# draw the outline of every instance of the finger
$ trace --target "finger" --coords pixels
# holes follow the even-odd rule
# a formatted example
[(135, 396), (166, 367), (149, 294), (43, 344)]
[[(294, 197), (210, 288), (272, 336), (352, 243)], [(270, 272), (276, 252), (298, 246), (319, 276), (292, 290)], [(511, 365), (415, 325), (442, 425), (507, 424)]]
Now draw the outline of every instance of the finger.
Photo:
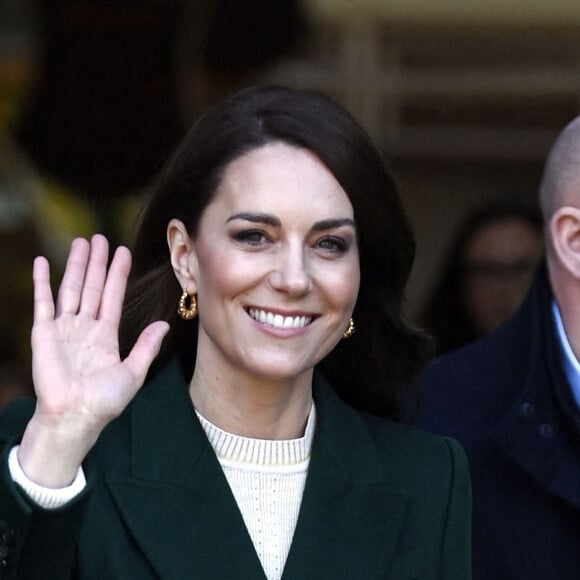
[(113, 257), (106, 279), (99, 312), (99, 318), (108, 321), (114, 325), (118, 325), (120, 320), (127, 282), (128, 277), (131, 265), (131, 256), (130, 251), (126, 248), (121, 246), (117, 248)]
[(50, 269), (48, 261), (43, 257), (38, 257), (34, 260), (33, 267), (34, 301), (34, 322), (37, 323), (54, 319), (54, 303), (50, 283)]
[(163, 340), (169, 329), (169, 323), (162, 321), (157, 321), (147, 326), (141, 333), (131, 351), (123, 363), (129, 370), (135, 378), (137, 387), (141, 386), (145, 379), (150, 366), (159, 352)]
[(87, 268), (81, 295), (79, 311), (93, 317), (97, 315), (101, 301), (106, 277), (108, 256), (109, 249), (107, 239), (103, 236), (97, 233), (91, 240), (90, 247), (90, 251)]
[(72, 243), (61, 284), (58, 293), (56, 309), (56, 315), (58, 316), (64, 313), (76, 313), (79, 307), (81, 294), (85, 276), (90, 248), (88, 241), (81, 238), (76, 238)]

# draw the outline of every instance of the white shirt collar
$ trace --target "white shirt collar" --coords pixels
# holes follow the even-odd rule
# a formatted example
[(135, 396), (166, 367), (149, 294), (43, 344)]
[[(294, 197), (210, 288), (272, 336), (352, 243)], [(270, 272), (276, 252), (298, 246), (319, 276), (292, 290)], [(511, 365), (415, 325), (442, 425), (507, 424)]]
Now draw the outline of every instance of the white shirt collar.
[(571, 386), (573, 394), (579, 407), (580, 407), (580, 363), (577, 358), (572, 349), (566, 334), (560, 311), (555, 299), (552, 302), (552, 310), (558, 334), (560, 344), (562, 348), (562, 360), (565, 374)]

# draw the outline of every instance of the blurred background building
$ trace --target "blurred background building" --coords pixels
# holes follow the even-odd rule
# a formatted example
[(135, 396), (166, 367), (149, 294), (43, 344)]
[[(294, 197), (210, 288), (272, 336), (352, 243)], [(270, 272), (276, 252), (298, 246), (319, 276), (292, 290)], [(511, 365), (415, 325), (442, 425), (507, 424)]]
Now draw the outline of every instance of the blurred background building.
[(213, 100), (250, 83), (274, 82), (323, 90), (343, 102), (366, 127), (393, 169), (418, 237), (418, 254), (408, 293), (410, 315), (418, 317), (460, 225), (475, 206), (501, 201), (534, 207), (544, 157), (558, 130), (580, 111), (580, 4), (574, 0), (487, 0), (440, 0), (436, 3), (412, 0), (128, 0), (115, 3), (104, 0), (0, 0), (0, 240), (4, 271), (1, 288), (3, 343), (10, 346), (1, 360), (26, 361), (30, 306), (30, 257), (41, 250), (51, 258), (57, 273), (72, 237), (102, 230), (116, 242), (130, 242), (143, 192), (193, 119)]

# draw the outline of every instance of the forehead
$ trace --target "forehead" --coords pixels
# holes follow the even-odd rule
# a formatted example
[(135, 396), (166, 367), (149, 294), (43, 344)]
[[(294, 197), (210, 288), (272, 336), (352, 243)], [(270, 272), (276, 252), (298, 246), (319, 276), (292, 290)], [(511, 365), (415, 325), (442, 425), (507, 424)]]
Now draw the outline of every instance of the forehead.
[(234, 210), (248, 205), (264, 211), (281, 212), (291, 208), (300, 208), (303, 213), (338, 213), (343, 217), (353, 217), (353, 209), (348, 196), (334, 176), (316, 155), (309, 150), (279, 142), (275, 142), (253, 150), (237, 158), (226, 167), (211, 206), (216, 205)]
[(543, 253), (543, 235), (530, 224), (517, 217), (506, 217), (495, 222), (487, 224), (479, 229), (473, 237), (467, 248), (468, 257), (474, 259), (504, 259), (524, 257), (530, 254), (534, 256)]

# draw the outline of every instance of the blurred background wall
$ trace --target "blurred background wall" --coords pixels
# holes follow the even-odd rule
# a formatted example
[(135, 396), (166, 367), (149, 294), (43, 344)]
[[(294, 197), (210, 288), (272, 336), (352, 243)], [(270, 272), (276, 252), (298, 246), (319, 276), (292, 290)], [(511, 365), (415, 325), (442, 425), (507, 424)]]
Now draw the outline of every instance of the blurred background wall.
[(142, 193), (193, 119), (213, 100), (246, 85), (270, 81), (326, 91), (344, 103), (367, 128), (397, 177), (405, 205), (417, 230), (418, 254), (408, 291), (409, 313), (416, 316), (430, 291), (454, 233), (473, 207), (501, 200), (534, 207), (544, 156), (557, 131), (580, 111), (580, 3), (573, 0), (487, 0), (440, 0), (436, 3), (414, 0), (131, 0), (115, 3), (104, 0), (0, 0), (0, 230), (4, 271), (0, 299), (5, 312), (0, 319), (6, 344), (7, 360), (26, 359), (29, 322), (31, 257), (40, 250), (50, 256), (57, 273), (72, 237), (100, 230), (117, 242), (130, 242)]

